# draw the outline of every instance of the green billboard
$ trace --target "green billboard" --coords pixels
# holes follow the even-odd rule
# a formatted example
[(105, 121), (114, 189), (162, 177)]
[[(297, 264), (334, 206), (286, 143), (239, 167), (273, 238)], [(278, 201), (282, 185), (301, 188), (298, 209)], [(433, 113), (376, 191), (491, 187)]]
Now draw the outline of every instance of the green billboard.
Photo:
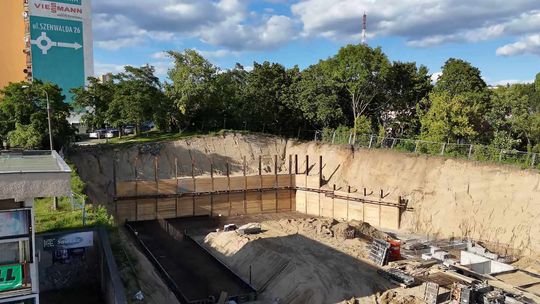
[(21, 288), (23, 285), (23, 276), (22, 265), (18, 264), (16, 265), (12, 265), (0, 266), (0, 292), (12, 290)]
[(30, 39), (32, 59), (32, 73), (33, 79), (52, 82), (60, 86), (63, 90), (67, 102), (71, 101), (70, 89), (76, 88), (84, 85), (87, 77), (93, 75), (91, 28), (89, 0), (55, 0), (51, 1), (33, 0), (30, 3)]

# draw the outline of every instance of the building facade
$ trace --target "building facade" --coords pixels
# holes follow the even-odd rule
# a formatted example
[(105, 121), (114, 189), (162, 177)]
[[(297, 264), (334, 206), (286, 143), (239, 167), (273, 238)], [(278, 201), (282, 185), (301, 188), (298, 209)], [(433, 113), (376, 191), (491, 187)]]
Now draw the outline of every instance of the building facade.
[(91, 12), (91, 0), (12, 0), (8, 1), (0, 1), (0, 24), (4, 23), (4, 28), (14, 29), (7, 31), (2, 31), (0, 37), (7, 47), (2, 49), (1, 64), (10, 68), (0, 70), (0, 88), (11, 82), (15, 82), (23, 80), (37, 80), (52, 82), (60, 86), (63, 90), (67, 102), (71, 102), (72, 96), (70, 90), (84, 85), (87, 77), (93, 76), (93, 50)]
[(39, 274), (38, 267), (39, 257), (35, 240), (34, 197), (68, 196), (71, 192), (70, 175), (71, 170), (55, 151), (47, 151), (39, 153), (34, 151), (29, 153), (16, 153), (0, 152), (0, 303), (23, 304), (34, 304), (39, 303)]

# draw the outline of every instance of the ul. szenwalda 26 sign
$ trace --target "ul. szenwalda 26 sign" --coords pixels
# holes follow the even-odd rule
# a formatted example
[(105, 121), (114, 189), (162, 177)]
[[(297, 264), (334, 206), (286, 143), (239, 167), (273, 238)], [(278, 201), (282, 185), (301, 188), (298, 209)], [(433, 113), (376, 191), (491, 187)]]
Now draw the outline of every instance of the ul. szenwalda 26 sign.
[(32, 70), (33, 78), (58, 84), (63, 90), (69, 103), (71, 99), (70, 89), (83, 86), (87, 77), (93, 75), (92, 33), (91, 24), (91, 9), (90, 0), (53, 0), (49, 1), (39, 0), (30, 0), (29, 4), (30, 24), (30, 39), (32, 54)]

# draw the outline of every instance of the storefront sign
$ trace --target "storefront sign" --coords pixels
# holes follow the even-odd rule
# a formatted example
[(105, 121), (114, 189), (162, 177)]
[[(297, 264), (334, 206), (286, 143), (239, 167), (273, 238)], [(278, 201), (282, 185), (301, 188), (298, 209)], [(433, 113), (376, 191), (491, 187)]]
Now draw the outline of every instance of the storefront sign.
[(93, 232), (85, 232), (73, 233), (62, 235), (47, 237), (43, 238), (43, 250), (50, 250), (69, 249), (74, 248), (93, 247)]
[(19, 264), (17, 265), (0, 266), (0, 292), (12, 290), (21, 288), (23, 284), (23, 276), (22, 265)]

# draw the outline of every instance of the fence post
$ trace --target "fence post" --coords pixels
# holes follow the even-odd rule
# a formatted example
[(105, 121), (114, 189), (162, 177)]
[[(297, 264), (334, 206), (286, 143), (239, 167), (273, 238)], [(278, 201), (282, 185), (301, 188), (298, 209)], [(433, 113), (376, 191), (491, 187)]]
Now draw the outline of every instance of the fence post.
[(398, 139), (394, 138), (392, 142), (391, 149), (393, 149), (396, 143), (396, 140)]
[(370, 147), (371, 149), (373, 140), (373, 135), (370, 135), (369, 149)]
[(417, 139), (415, 142), (415, 148), (414, 153), (417, 153), (418, 149), (418, 145), (419, 141)]
[(336, 133), (335, 129), (332, 136), (332, 144), (334, 144), (335, 137)]
[(440, 155), (444, 155), (446, 144), (447, 143), (443, 143), (442, 145), (442, 149), (441, 150)]
[(473, 145), (471, 144), (469, 148), (468, 157), (468, 159), (471, 159), (472, 155)]
[(499, 162), (502, 162), (502, 158), (504, 151), (502, 148), (500, 151), (499, 158)]
[(538, 154), (534, 153), (533, 152), (531, 163), (531, 168), (534, 168), (535, 164), (536, 156)]
[(314, 141), (317, 141), (317, 135), (318, 131), (315, 131), (314, 136)]
[(350, 132), (348, 142), (348, 144), (351, 144), (352, 132)]

